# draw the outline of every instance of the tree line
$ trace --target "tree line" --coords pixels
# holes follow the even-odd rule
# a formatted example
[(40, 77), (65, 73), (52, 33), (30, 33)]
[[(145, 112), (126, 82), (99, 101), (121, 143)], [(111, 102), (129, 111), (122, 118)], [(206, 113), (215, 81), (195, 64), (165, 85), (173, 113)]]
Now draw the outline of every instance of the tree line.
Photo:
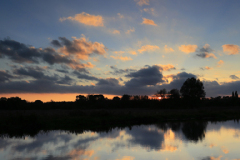
[(78, 108), (80, 109), (103, 108), (164, 108), (194, 108), (198, 107), (219, 106), (240, 106), (240, 101), (237, 91), (232, 92), (232, 97), (228, 96), (220, 97), (222, 96), (207, 98), (205, 98), (206, 94), (203, 84), (199, 79), (193, 77), (187, 79), (183, 84), (180, 90), (176, 89), (172, 89), (168, 92), (166, 89), (162, 89), (156, 92), (153, 98), (146, 95), (132, 95), (124, 94), (121, 98), (116, 96), (111, 100), (105, 97), (101, 94), (95, 95), (86, 95), (88, 96), (81, 95), (77, 95), (75, 102), (52, 102), (54, 101), (44, 103), (40, 100), (36, 100), (35, 102), (28, 102), (18, 97), (5, 98), (5, 97), (0, 98), (0, 109), (74, 109)]

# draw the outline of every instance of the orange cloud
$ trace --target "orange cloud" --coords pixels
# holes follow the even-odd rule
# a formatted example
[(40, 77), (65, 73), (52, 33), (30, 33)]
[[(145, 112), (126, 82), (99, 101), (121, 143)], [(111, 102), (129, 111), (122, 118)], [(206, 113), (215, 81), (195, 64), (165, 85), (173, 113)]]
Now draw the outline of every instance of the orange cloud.
[(224, 52), (228, 54), (228, 55), (232, 55), (239, 54), (240, 50), (240, 47), (238, 45), (228, 44), (224, 44), (226, 45), (222, 45), (223, 51)]
[(224, 65), (224, 61), (222, 60), (221, 60), (218, 62), (218, 66), (222, 65), (223, 63)]
[(69, 64), (69, 65), (72, 69), (76, 69), (87, 68), (92, 68), (96, 66), (91, 63), (92, 62), (87, 62), (87, 64), (82, 64), (84, 63), (80, 64)]
[(152, 21), (154, 20), (143, 18), (143, 22), (141, 24), (151, 25), (156, 26), (158, 25), (154, 23), (156, 22)]
[(174, 146), (168, 145), (166, 145), (162, 144), (162, 149), (161, 147), (160, 151), (168, 151), (173, 152), (177, 150), (178, 148)]
[(217, 145), (213, 144), (210, 144), (209, 147), (211, 148)]
[(217, 59), (217, 58), (213, 53), (209, 53), (205, 52), (206, 56), (205, 54), (205, 58), (212, 58)]
[(118, 160), (134, 160), (135, 158), (136, 157), (129, 156), (125, 156), (121, 159), (115, 159)]
[(73, 17), (70, 17), (72, 16), (65, 18), (67, 17), (61, 18), (60, 19), (61, 22), (67, 20), (77, 21), (78, 22), (86, 25), (98, 27), (99, 26), (104, 26), (103, 22), (104, 20), (102, 16), (98, 15), (97, 16), (88, 14), (88, 13), (83, 12), (79, 14), (77, 14)]
[(115, 54), (121, 54), (125, 53), (125, 51), (114, 51)]
[(169, 52), (167, 53), (171, 52), (174, 52), (174, 50), (166, 45), (164, 47), (165, 52)]
[[(75, 40), (69, 42), (68, 44), (63, 46), (64, 47), (59, 48), (59, 52), (60, 52), (66, 55), (73, 55), (76, 59), (87, 60), (90, 54), (97, 53), (95, 54), (104, 55), (106, 52), (105, 47), (102, 43), (96, 42), (92, 42), (87, 40), (84, 36), (78, 39), (75, 37), (71, 37)], [(67, 41), (69, 41), (68, 39)]]
[(211, 68), (207, 66), (204, 68), (207, 70), (213, 69)]
[(155, 45), (156, 46), (152, 45), (147, 45), (143, 46), (139, 49), (138, 50), (139, 54), (140, 53), (147, 51), (154, 51), (161, 48), (159, 48), (159, 47)]
[(70, 156), (73, 157), (77, 157), (82, 155), (86, 155), (86, 156), (90, 157), (94, 154), (94, 150), (84, 151), (86, 150), (74, 150), (76, 149), (73, 150), (70, 152), (69, 153)]
[(128, 61), (133, 59), (130, 57), (116, 56), (109, 56), (114, 59), (118, 59), (122, 61)]
[(119, 13), (117, 14), (121, 20), (123, 18), (125, 17)]
[(131, 32), (135, 32), (135, 28), (132, 28), (130, 29), (125, 32), (126, 34), (130, 34)]
[(194, 52), (195, 52), (198, 46), (197, 45), (193, 45), (189, 44), (190, 45), (183, 45), (179, 46), (179, 50), (187, 54)]
[(155, 10), (153, 9), (155, 8), (144, 8), (143, 11), (150, 14), (154, 15)]
[(159, 66), (161, 71), (168, 71), (172, 69), (177, 69), (171, 64), (164, 65), (158, 64), (160, 65), (156, 65)]
[(129, 51), (129, 53), (133, 55), (137, 55), (137, 52), (135, 51)]
[(220, 156), (216, 158), (211, 156), (210, 158), (209, 156), (210, 160), (221, 160), (222, 155), (220, 155)]
[(114, 34), (120, 34), (120, 31), (119, 30), (115, 30), (111, 32)]
[(226, 154), (230, 153), (229, 152), (229, 150), (224, 147), (222, 147), (222, 152)]
[(138, 2), (136, 3), (140, 6), (147, 5), (149, 5), (149, 0), (134, 0)]

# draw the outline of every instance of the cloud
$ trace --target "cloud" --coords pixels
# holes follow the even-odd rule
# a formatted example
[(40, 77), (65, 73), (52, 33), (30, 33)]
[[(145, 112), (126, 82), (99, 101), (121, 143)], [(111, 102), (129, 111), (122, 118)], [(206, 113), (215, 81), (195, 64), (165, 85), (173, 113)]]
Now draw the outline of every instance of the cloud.
[(118, 69), (118, 68), (114, 66), (110, 66), (110, 68), (114, 70), (114, 72), (109, 72), (110, 74), (117, 75), (121, 74), (128, 73), (136, 71), (135, 69), (127, 69), (129, 68), (125, 69)]
[(154, 14), (155, 10), (154, 8), (144, 8), (143, 11), (150, 14), (154, 15), (155, 13)]
[(240, 50), (240, 47), (238, 45), (228, 44), (224, 44), (226, 45), (222, 45), (223, 51), (224, 52), (229, 55), (232, 55), (239, 54)]
[(120, 159), (115, 159), (118, 160), (134, 160), (135, 158), (136, 157), (128, 156), (124, 156), (124, 157)]
[(0, 70), (0, 83), (3, 82), (11, 81), (10, 80), (11, 78), (15, 78), (14, 77), (5, 71), (4, 70)]
[(202, 67), (199, 69), (204, 70), (208, 70), (213, 69), (207, 66), (203, 68)]
[(160, 82), (164, 82), (162, 73), (159, 71), (159, 67), (157, 66), (148, 66), (145, 68), (143, 68), (135, 72), (130, 73), (125, 77), (133, 78), (125, 83), (125, 85), (128, 87), (141, 87), (149, 85), (155, 85)]
[(193, 45), (189, 44), (190, 45), (183, 45), (179, 46), (179, 50), (182, 52), (186, 53), (187, 54), (195, 52), (198, 47), (197, 45)]
[(229, 150), (224, 147), (221, 147), (223, 153), (228, 154), (229, 152)]
[(238, 79), (240, 78), (235, 75), (230, 75), (229, 77), (234, 80)]
[(73, 74), (75, 74), (79, 79), (92, 80), (98, 81), (99, 79), (97, 77), (88, 75), (87, 74), (83, 74), (77, 71), (74, 71)]
[[(0, 58), (4, 58), (6, 57), (16, 63), (35, 63), (37, 64), (43, 61), (51, 65), (56, 64), (65, 64), (74, 68), (74, 65), (75, 66), (83, 66), (81, 63), (75, 60), (68, 56), (62, 55), (56, 52), (54, 48), (50, 48), (50, 47), (42, 49), (43, 48), (37, 48), (30, 46), (28, 46), (22, 43), (13, 40), (7, 39), (3, 40), (0, 40)], [(75, 68), (79, 68), (80, 67), (75, 67)]]
[(174, 50), (166, 45), (164, 47), (165, 52), (169, 53), (170, 52), (174, 52)]
[(113, 78), (107, 78), (105, 79), (99, 79), (98, 83), (95, 85), (104, 86), (102, 85), (113, 86), (119, 86), (119, 81), (117, 79)]
[(131, 34), (129, 33), (135, 32), (135, 28), (131, 28), (124, 33), (129, 34)]
[(122, 61), (129, 61), (133, 59), (130, 57), (116, 56), (109, 56), (114, 59), (118, 59)]
[(113, 53), (118, 54), (122, 54), (126, 52), (124, 51), (114, 51)]
[(225, 63), (223, 62), (225, 61), (221, 60), (219, 62), (218, 60), (218, 65), (221, 65)]
[(154, 51), (161, 48), (157, 47), (159, 46), (153, 45), (146, 45), (144, 46), (143, 46), (139, 49), (138, 50), (139, 54), (140, 53), (147, 51), (147, 52)]
[(137, 55), (137, 52), (135, 51), (129, 51), (129, 53), (133, 55)]
[(97, 16), (88, 14), (88, 13), (83, 12), (79, 14), (77, 14), (73, 17), (69, 16), (71, 17), (64, 18), (66, 17), (60, 18), (60, 20), (61, 22), (67, 20), (76, 21), (83, 24), (91, 26), (96, 26), (94, 27), (102, 26), (100, 27), (104, 26), (104, 20), (102, 16), (98, 15)]
[(212, 58), (217, 59), (217, 58), (213, 53), (209, 53), (213, 51), (210, 47), (210, 45), (209, 44), (205, 44), (202, 48), (198, 49), (200, 50), (196, 52), (198, 52), (197, 56), (201, 57), (202, 58)]
[(216, 158), (211, 156), (206, 157), (201, 160), (221, 160), (222, 155), (220, 155), (220, 156)]
[(8, 58), (17, 63), (24, 63), (22, 62), (29, 63), (38, 63), (38, 58), (40, 58), (42, 53), (45, 51), (41, 49), (36, 49), (34, 48), (10, 39), (3, 39), (5, 40), (0, 40), (0, 58), (8, 57)]
[(112, 33), (115, 34), (120, 34), (120, 31), (118, 30), (113, 30)]
[(139, 6), (148, 5), (149, 5), (149, 0), (133, 0), (136, 1)]
[(96, 42), (92, 42), (85, 38), (84, 34), (82, 37), (78, 39), (75, 37), (74, 36), (72, 41), (64, 37), (59, 37), (60, 43), (58, 40), (55, 40), (55, 42), (58, 41), (61, 45), (60, 49), (59, 47), (59, 52), (60, 52), (68, 56), (73, 56), (77, 59), (86, 60), (90, 57), (88, 56), (95, 54), (100, 55), (104, 55), (106, 52), (105, 47), (102, 43)]
[(160, 151), (168, 151), (173, 152), (177, 150), (178, 148), (176, 146), (166, 145), (162, 144), (162, 149), (161, 147)]
[(117, 14), (121, 20), (123, 18), (125, 17), (121, 14), (119, 13)]
[(44, 75), (43, 70), (44, 72), (44, 69), (40, 67), (23, 67), (19, 68), (15, 69), (14, 68), (13, 73), (19, 75), (32, 77), (36, 79), (49, 79), (49, 77)]
[(157, 26), (157, 23), (156, 25), (154, 21), (150, 19), (143, 18), (142, 17), (143, 21), (141, 24), (151, 25), (156, 26)]
[(155, 66), (158, 66), (160, 71), (164, 71), (175, 70), (176, 68), (171, 64), (164, 65), (159, 64)]
[(61, 84), (66, 84), (71, 85), (71, 82), (75, 81), (70, 77), (66, 75), (65, 76), (56, 82), (56, 83)]

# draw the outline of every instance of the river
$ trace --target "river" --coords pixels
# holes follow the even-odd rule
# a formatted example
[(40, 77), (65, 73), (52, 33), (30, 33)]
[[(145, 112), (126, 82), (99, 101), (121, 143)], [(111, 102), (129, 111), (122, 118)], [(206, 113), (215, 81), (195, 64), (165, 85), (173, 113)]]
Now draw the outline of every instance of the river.
[(41, 131), (34, 136), (30, 136), (18, 137), (13, 135), (0, 137), (0, 160), (76, 160), (146, 160), (154, 159), (159, 160), (229, 160), (240, 160), (240, 124), (236, 121), (230, 120), (232, 121), (212, 122), (207, 121), (173, 122), (149, 125), (130, 126), (126, 128), (114, 128), (104, 132), (85, 131), (81, 133), (74, 133), (66, 131), (55, 130), (46, 132)]

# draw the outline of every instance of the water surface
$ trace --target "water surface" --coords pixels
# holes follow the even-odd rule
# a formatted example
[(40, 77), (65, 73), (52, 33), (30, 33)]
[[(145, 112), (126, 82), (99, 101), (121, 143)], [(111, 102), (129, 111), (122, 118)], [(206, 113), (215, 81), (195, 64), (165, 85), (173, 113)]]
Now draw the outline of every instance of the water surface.
[(115, 128), (108, 132), (97, 132), (87, 131), (75, 134), (64, 131), (50, 131), (47, 133), (41, 132), (33, 137), (26, 136), (25, 138), (0, 138), (0, 160), (6, 160), (73, 160), (77, 159), (86, 160), (144, 160), (148, 159), (165, 160), (176, 160), (180, 159), (185, 160), (235, 160), (240, 159), (240, 124), (234, 121), (216, 122), (198, 122), (183, 122), (165, 123), (154, 125), (148, 125), (134, 126), (121, 129)]

